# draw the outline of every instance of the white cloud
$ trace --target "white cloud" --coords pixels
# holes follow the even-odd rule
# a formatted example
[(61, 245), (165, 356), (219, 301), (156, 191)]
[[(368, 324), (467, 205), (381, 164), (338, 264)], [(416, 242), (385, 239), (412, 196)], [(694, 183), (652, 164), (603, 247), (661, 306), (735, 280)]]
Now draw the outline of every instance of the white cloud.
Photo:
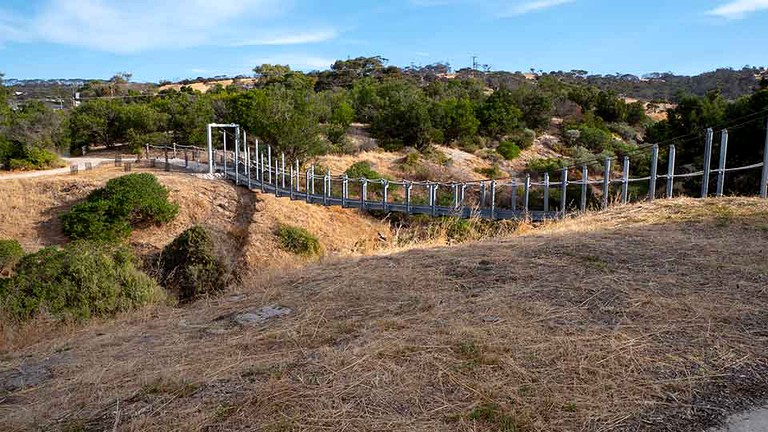
[(576, 0), (537, 0), (533, 1), (515, 2), (516, 3), (508, 7), (497, 16), (504, 17), (509, 17), (523, 15), (534, 12), (574, 2)]
[(327, 69), (335, 62), (335, 60), (311, 55), (293, 54), (283, 54), (279, 55), (258, 58), (248, 63), (254, 66), (265, 64), (272, 64), (289, 65), (292, 70), (298, 70), (303, 71)]
[(337, 37), (336, 31), (326, 29), (297, 32), (267, 25), (279, 21), (292, 7), (293, 0), (160, 0), (45, 0), (35, 15), (9, 24), (0, 19), (0, 40), (20, 40), (19, 35), (24, 35), (27, 39), (82, 47), (116, 53), (133, 53), (156, 49), (183, 48), (205, 45), (236, 46), (246, 36), (251, 38), (246, 45), (292, 45), (328, 40)]
[(423, 7), (450, 6), (457, 5), (467, 5), (486, 10), (493, 15), (500, 18), (512, 17), (526, 14), (573, 2), (577, 0), (409, 0), (412, 5)]
[(746, 17), (750, 13), (768, 9), (768, 0), (735, 0), (730, 2), (709, 11), (708, 12), (709, 15), (717, 16), (730, 19), (741, 19)]
[(335, 30), (317, 30), (319, 31), (301, 32), (294, 33), (288, 32), (281, 34), (271, 34), (262, 38), (247, 39), (234, 44), (235, 46), (272, 45), (290, 45), (316, 43), (332, 40), (339, 36)]

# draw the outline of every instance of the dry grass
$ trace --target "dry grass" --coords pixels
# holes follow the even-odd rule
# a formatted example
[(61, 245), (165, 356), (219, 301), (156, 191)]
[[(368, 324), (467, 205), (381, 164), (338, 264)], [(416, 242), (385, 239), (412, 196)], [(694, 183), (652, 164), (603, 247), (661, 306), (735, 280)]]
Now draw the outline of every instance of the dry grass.
[[(679, 200), (631, 206), (532, 230), (514, 238), (451, 247), (414, 250), (385, 256), (327, 261), (310, 267), (243, 282), (238, 295), (197, 303), (185, 309), (161, 307), (98, 323), (5, 355), (2, 370), (39, 363), (47, 358), (52, 377), (37, 386), (7, 394), (0, 404), (0, 428), (7, 430), (111, 429), (129, 431), (192, 430), (331, 430), (518, 431), (700, 430), (725, 413), (765, 396), (768, 349), (768, 263), (764, 256), (768, 232), (768, 202), (755, 199)], [(290, 306), (295, 313), (255, 329), (231, 325), (231, 314), (271, 304)]]

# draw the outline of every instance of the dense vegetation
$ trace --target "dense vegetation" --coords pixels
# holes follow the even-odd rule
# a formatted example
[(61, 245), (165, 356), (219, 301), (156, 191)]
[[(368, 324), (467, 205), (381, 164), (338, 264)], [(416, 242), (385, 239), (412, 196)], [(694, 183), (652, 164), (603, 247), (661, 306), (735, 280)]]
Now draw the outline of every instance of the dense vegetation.
[[(65, 146), (76, 152), (88, 147), (124, 145), (138, 152), (145, 143), (204, 145), (206, 122), (240, 123), (250, 135), (293, 158), (305, 158), (320, 154), (358, 151), (345, 134), (353, 122), (364, 123), (380, 147), (389, 150), (412, 148), (427, 153), (431, 144), (445, 144), (480, 153), (493, 161), (514, 159), (544, 134), (556, 136), (545, 144), (568, 161), (531, 160), (527, 168), (533, 172), (569, 164), (632, 155), (641, 175), (648, 157), (636, 152), (640, 144), (665, 141), (695, 133), (699, 139), (704, 127), (725, 124), (767, 108), (763, 92), (768, 83), (763, 69), (721, 70), (695, 77), (658, 74), (641, 78), (628, 75), (594, 76), (582, 71), (539, 73), (534, 79), (522, 73), (486, 72), (464, 69), (450, 75), (448, 65), (402, 68), (386, 65), (386, 60), (376, 56), (336, 61), (329, 70), (304, 74), (280, 65), (262, 65), (253, 69), (257, 80), (239, 81), (228, 87), (218, 86), (203, 94), (188, 87), (156, 93), (130, 84), (130, 74), (120, 74), (105, 82), (88, 82), (79, 90), (90, 98), (66, 114), (46, 112), (44, 106), (25, 105), (6, 116), (19, 124), (31, 123), (42, 125), (22, 139), (0, 141), (0, 161), (5, 153), (5, 167), (41, 166), (48, 162), (36, 150)], [(734, 162), (743, 160), (757, 161), (760, 150), (754, 147), (764, 127), (756, 122), (733, 136)], [(656, 98), (677, 104), (667, 121), (656, 124), (645, 115), (659, 101), (628, 103), (624, 96), (641, 94), (647, 100)], [(699, 163), (702, 141), (678, 142), (680, 164)], [(504, 173), (495, 167), (488, 175), (503, 177)], [(31, 121), (42, 116), (58, 120)]]
[(136, 260), (128, 248), (122, 245), (80, 241), (72, 243), (62, 248), (49, 247), (23, 257), (14, 268), (14, 275), (9, 279), (0, 281), (0, 302), (5, 317), (20, 321), (26, 320), (40, 314), (62, 319), (85, 319), (95, 316), (109, 316), (117, 312), (129, 310), (160, 299), (162, 295), (154, 281), (138, 269)]
[(178, 205), (168, 201), (168, 190), (158, 182), (155, 176), (146, 173), (132, 174), (109, 180), (104, 188), (97, 189), (90, 193), (85, 201), (75, 206), (61, 217), (63, 232), (73, 240), (83, 239), (105, 241), (115, 241), (129, 236), (133, 227), (164, 223), (173, 219), (178, 211)]
[(277, 236), (279, 244), (284, 250), (301, 256), (310, 257), (322, 254), (322, 248), (318, 238), (306, 230), (302, 228), (284, 224), (280, 224), (277, 230)]
[(160, 281), (165, 288), (177, 293), (180, 302), (188, 302), (202, 296), (219, 292), (226, 288), (229, 270), (223, 258), (217, 254), (213, 237), (206, 229), (200, 226), (195, 226), (185, 231), (164, 248), (160, 257)]

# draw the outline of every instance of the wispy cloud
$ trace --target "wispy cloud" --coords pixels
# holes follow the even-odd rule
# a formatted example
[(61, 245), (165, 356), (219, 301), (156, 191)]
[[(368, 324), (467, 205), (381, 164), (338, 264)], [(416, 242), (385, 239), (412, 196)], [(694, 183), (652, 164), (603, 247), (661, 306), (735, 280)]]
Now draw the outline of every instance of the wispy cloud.
[(517, 3), (508, 7), (498, 15), (502, 17), (507, 17), (518, 16), (539, 11), (574, 2), (576, 0), (537, 0), (533, 1), (514, 2)]
[(486, 10), (490, 14), (500, 18), (505, 18), (523, 15), (551, 8), (569, 3), (575, 2), (577, 0), (410, 0), (410, 3), (416, 6), (423, 7), (451, 6), (456, 5), (472, 6)]
[[(134, 53), (157, 49), (184, 48), (205, 45), (231, 46), (236, 45), (292, 45), (317, 42), (336, 38), (338, 33), (331, 29), (312, 30), (311, 26), (301, 32), (279, 27), (280, 18), (285, 16), (291, 9), (293, 1), (269, 0), (80, 0), (45, 0), (34, 15), (11, 21), (0, 19), (0, 40), (33, 40), (75, 46), (116, 53)], [(249, 35), (250, 39), (243, 41), (243, 35)]]
[(744, 18), (751, 13), (757, 12), (763, 10), (768, 10), (768, 0), (735, 0), (729, 2), (707, 12), (710, 15), (717, 16), (729, 19), (740, 19)]
[(291, 45), (317, 43), (333, 40), (338, 37), (338, 32), (334, 30), (317, 30), (319, 31), (299, 32), (291, 33), (290, 31), (283, 34), (273, 34), (260, 38), (249, 39), (234, 43), (234, 46), (256, 46), (261, 45), (265, 46), (272, 45)]

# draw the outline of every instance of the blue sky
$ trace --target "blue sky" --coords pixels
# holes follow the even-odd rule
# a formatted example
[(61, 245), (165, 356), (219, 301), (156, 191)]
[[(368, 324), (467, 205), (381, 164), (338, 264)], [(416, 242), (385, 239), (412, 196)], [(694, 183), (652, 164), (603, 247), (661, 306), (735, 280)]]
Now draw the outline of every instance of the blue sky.
[(470, 65), (473, 54), (494, 70), (561, 70), (584, 69), (594, 73), (624, 73), (671, 72), (693, 74), (721, 67), (768, 66), (768, 0), (323, 0), (0, 0), (0, 70), (9, 78), (106, 78), (123, 71), (134, 73), (134, 81), (175, 80), (200, 76), (250, 74), (253, 67), (263, 63), (289, 64), (299, 70), (325, 69), (338, 58), (380, 55), (401, 66), (448, 62), (456, 69)]

